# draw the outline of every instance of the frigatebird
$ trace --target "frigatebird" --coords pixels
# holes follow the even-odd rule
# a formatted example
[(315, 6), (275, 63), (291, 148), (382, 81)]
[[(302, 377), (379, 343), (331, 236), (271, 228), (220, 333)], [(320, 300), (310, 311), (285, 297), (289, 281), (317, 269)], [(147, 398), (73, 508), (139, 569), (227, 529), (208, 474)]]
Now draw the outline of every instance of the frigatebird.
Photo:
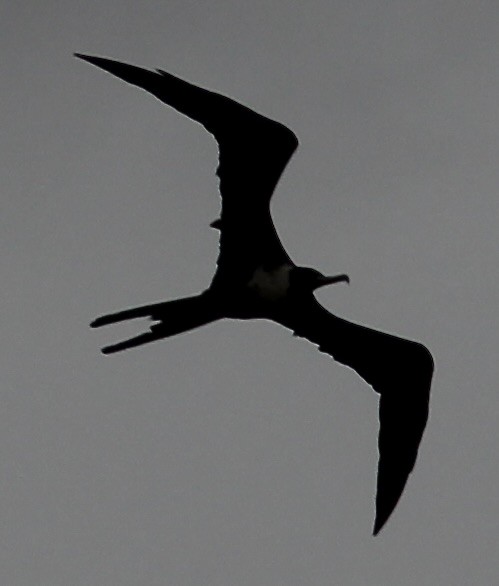
[(281, 243), (270, 215), (270, 200), (279, 178), (298, 145), (296, 135), (283, 124), (272, 120), (227, 97), (196, 86), (160, 69), (152, 71), (105, 58), (75, 54), (79, 58), (147, 91), (163, 102), (200, 124), (215, 137), (219, 148), (219, 165), (216, 172), (222, 201), (221, 216), (210, 225), (220, 231), (220, 250), (214, 277), (209, 287), (199, 295), (146, 305), (99, 317), (90, 324), (94, 328), (136, 318), (147, 317), (155, 322), (145, 334), (101, 349), (104, 354), (110, 354), (175, 335), (224, 318), (272, 320), (318, 346), (320, 350), (357, 372), (380, 396), (379, 409), (378, 466), (374, 536), (380, 531), (397, 505), (415, 463), (420, 442), (428, 419), (430, 389), (434, 366), (432, 355), (424, 345), (353, 323), (335, 316), (319, 304), (313, 293), (318, 287), (350, 280), (346, 274), (327, 276), (312, 268), (296, 266)]

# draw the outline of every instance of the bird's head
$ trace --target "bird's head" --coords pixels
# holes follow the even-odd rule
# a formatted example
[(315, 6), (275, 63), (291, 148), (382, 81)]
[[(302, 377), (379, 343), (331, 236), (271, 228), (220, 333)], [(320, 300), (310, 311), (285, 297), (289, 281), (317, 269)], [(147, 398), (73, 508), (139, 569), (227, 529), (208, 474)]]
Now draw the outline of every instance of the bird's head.
[(321, 287), (340, 282), (350, 283), (348, 275), (343, 274), (332, 276), (326, 276), (316, 269), (305, 267), (295, 267), (291, 274), (291, 286), (295, 291), (304, 292), (312, 292)]

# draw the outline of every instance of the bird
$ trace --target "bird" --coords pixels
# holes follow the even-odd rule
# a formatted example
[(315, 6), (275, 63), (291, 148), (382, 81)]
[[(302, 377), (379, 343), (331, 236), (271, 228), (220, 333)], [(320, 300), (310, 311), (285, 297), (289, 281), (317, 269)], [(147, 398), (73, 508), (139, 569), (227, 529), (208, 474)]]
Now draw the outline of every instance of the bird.
[(289, 128), (224, 95), (195, 85), (161, 69), (150, 70), (106, 58), (75, 53), (76, 57), (104, 70), (132, 85), (137, 86), (204, 127), (217, 141), (219, 152), (217, 174), (222, 203), (220, 217), (209, 225), (220, 232), (219, 253), (216, 269), (210, 286), (197, 295), (149, 304), (98, 317), (90, 325), (95, 328), (137, 318), (147, 318), (153, 322), (145, 334), (102, 348), (103, 354), (111, 354), (176, 335), (222, 319), (264, 319), (273, 321), (317, 346), (320, 351), (353, 370), (379, 394), (378, 468), (377, 473), (373, 535), (378, 534), (394, 511), (416, 462), (419, 447), (429, 416), (430, 391), (434, 369), (433, 356), (424, 344), (379, 331), (338, 317), (319, 304), (314, 294), (318, 288), (337, 283), (349, 283), (348, 274), (326, 276), (314, 268), (298, 266), (293, 262), (280, 241), (271, 217), (270, 200), (278, 181), (298, 145), (298, 138)]

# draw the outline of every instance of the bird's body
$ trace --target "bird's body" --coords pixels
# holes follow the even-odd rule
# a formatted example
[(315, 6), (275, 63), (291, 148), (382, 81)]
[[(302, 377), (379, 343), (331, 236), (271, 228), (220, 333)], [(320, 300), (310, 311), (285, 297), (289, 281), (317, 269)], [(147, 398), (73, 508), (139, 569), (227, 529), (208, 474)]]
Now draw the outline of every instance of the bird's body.
[(267, 270), (262, 266), (258, 266), (253, 273), (252, 278), (247, 282), (247, 287), (252, 291), (261, 299), (271, 301), (278, 301), (284, 299), (289, 294), (290, 284), (290, 276), (293, 266), (290, 264), (284, 264), (273, 269)]
[(297, 266), (285, 251), (276, 232), (270, 213), (270, 198), (281, 175), (298, 144), (293, 132), (281, 124), (269, 119), (226, 97), (195, 86), (161, 70), (155, 72), (103, 58), (76, 54), (81, 58), (151, 93), (165, 103), (204, 126), (217, 140), (219, 147), (219, 165), (217, 171), (222, 199), (221, 217), (210, 225), (220, 231), (220, 253), (212, 282), (206, 290), (195, 296), (137, 307), (97, 318), (91, 325), (97, 327), (140, 317), (148, 317), (155, 322), (146, 333), (126, 341), (104, 348), (103, 353), (109, 354), (182, 333), (220, 319), (269, 319), (293, 331), (294, 335), (308, 339), (339, 362), (352, 368), (380, 394), (379, 458), (374, 533), (378, 533), (396, 506), (415, 463), (421, 438), (427, 422), (433, 365), (431, 354), (423, 345), (346, 321), (331, 314), (318, 303), (313, 294), (318, 287), (350, 280), (343, 274), (327, 278), (315, 269)]

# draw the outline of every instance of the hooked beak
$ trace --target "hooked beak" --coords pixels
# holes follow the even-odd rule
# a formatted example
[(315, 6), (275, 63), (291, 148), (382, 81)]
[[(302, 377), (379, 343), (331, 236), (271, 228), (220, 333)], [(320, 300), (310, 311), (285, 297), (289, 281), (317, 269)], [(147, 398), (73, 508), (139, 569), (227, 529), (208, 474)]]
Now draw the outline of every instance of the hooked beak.
[(322, 276), (318, 283), (316, 287), (317, 288), (341, 282), (346, 282), (348, 285), (350, 282), (349, 276), (345, 274), (339, 274), (341, 275), (329, 276)]

